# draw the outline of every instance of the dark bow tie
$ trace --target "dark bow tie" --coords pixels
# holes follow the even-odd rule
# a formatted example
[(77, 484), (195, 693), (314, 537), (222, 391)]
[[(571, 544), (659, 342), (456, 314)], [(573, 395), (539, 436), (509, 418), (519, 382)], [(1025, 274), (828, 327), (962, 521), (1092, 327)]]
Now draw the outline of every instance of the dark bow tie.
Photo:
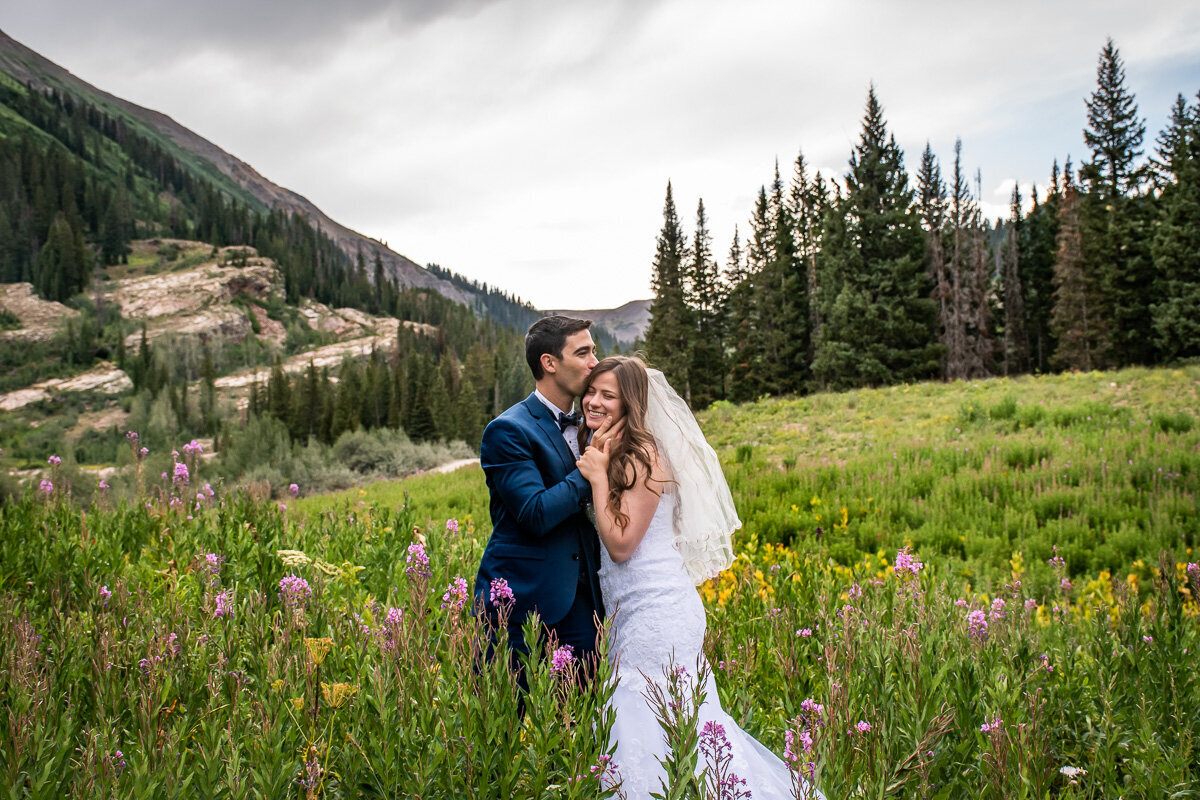
[(569, 414), (559, 413), (557, 420), (560, 427), (560, 431), (564, 432), (569, 427), (577, 426), (581, 421), (581, 414), (576, 410)]

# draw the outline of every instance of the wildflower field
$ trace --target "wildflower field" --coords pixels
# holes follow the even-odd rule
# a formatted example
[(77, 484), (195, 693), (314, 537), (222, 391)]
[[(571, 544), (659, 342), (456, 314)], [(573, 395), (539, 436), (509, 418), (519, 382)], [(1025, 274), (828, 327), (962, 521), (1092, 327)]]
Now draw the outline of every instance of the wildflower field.
[[(1200, 796), (1200, 556), (1199, 367), (899, 387), (716, 407), (698, 415), (723, 462), (743, 520), (734, 567), (702, 588), (709, 614), (708, 655), (727, 711), (830, 797), (1152, 798)], [(466, 595), (488, 532), (486, 487), (478, 467), (326, 495), (269, 501), (228, 486), (206, 487), (187, 451), (163, 480), (138, 480), (141, 495), (76, 507), (49, 463), (46, 477), (18, 502), (0, 507), (0, 704), (0, 772), (7, 797), (615, 797), (620, 768), (605, 755), (607, 670), (584, 692), (569, 656), (553, 646), (527, 664), (530, 688), (522, 718), (508, 664), (479, 657), (484, 636)], [(738, 785), (721, 772), (719, 736), (675, 732), (672, 740), (688, 744), (669, 797), (738, 797)], [(685, 780), (693, 762), (708, 770), (700, 780)], [(663, 714), (685, 728), (687, 713)]]

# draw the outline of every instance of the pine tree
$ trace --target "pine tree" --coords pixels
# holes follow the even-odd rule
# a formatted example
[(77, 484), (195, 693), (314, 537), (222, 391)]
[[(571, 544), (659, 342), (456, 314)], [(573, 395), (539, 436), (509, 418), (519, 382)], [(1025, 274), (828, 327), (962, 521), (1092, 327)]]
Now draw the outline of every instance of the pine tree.
[(661, 370), (667, 379), (690, 404), (692, 398), (689, 376), (691, 320), (686, 300), (685, 263), (688, 256), (686, 239), (678, 218), (670, 182), (668, 182), (663, 214), (663, 226), (658, 237), (652, 275), (652, 287), (655, 295), (650, 308), (650, 321), (645, 340), (646, 352), (652, 364)]
[(1099, 359), (1107, 347), (1107, 322), (1096, 310), (1101, 305), (1099, 288), (1088, 274), (1082, 251), (1078, 191), (1070, 179), (1068, 169), (1068, 178), (1059, 207), (1059, 228), (1054, 272), (1055, 300), (1051, 320), (1052, 331), (1057, 341), (1057, 348), (1051, 362), (1058, 368), (1089, 371), (1097, 368)]
[(1081, 198), (1079, 209), (1082, 253), (1087, 273), (1099, 281), (1102, 292), (1097, 317), (1104, 318), (1109, 334), (1106, 349), (1093, 355), (1096, 365), (1149, 363), (1155, 359), (1150, 306), (1155, 294), (1153, 265), (1148, 251), (1150, 210), (1146, 198), (1133, 196), (1144, 177), (1144, 169), (1136, 166), (1145, 132), (1132, 92), (1126, 90), (1124, 65), (1112, 40), (1108, 39), (1098, 59), (1097, 87), (1087, 102), (1088, 127), (1083, 134), (1093, 159), (1083, 167), (1082, 176), (1088, 190)]
[(1029, 351), (1024, 300), (1025, 293), (1020, 279), (1020, 248), (1023, 235), (1022, 199), (1018, 185), (1014, 185), (1010, 206), (1010, 216), (1008, 229), (1002, 252), (1002, 291), (1004, 319), (1003, 342), (1003, 363), (1005, 376), (1027, 372)]
[(777, 162), (768, 203), (769, 245), (766, 262), (756, 283), (759, 294), (757, 301), (759, 310), (757, 331), (761, 341), (763, 380), (766, 390), (774, 394), (800, 391), (808, 380), (809, 318), (808, 282), (798, 252), (795, 216), (790, 198), (785, 195)]
[(927, 378), (937, 373), (939, 352), (935, 342), (936, 307), (930, 296), (924, 261), (924, 239), (900, 149), (887, 129), (873, 85), (869, 91), (860, 141), (851, 157), (845, 195), (839, 202), (838, 213), (827, 214), (818, 272), (822, 325), (813, 366), (814, 376), (824, 385), (833, 388), (883, 384)]
[(1196, 105), (1193, 109), (1175, 107), (1169, 128), (1160, 139), (1161, 174), (1173, 180), (1165, 185), (1161, 199), (1162, 213), (1151, 246), (1154, 265), (1162, 286), (1161, 300), (1150, 307), (1158, 347), (1164, 358), (1172, 360), (1200, 355), (1200, 94)]
[(816, 293), (816, 260), (821, 247), (822, 222), (828, 206), (828, 201), (819, 171), (810, 179), (807, 173), (807, 166), (802, 151), (797, 157), (793, 170), (793, 180), (791, 190), (791, 211), (795, 224), (795, 239), (805, 291), (806, 304), (808, 312), (806, 352), (804, 358), (810, 369), (814, 353), (813, 345), (819, 330), (819, 316), (817, 312)]
[(722, 315), (725, 335), (725, 351), (728, 355), (729, 366), (726, 384), (728, 398), (736, 402), (742, 402), (757, 396), (749, 388), (750, 360), (750, 330), (752, 326), (754, 287), (744, 261), (739, 232), (736, 225), (724, 274), (727, 287)]
[[(947, 196), (945, 183), (941, 174), (940, 167), (929, 142), (927, 142), (918, 174), (918, 206), (925, 232), (927, 273), (932, 286), (932, 297), (937, 302), (939, 340), (943, 353), (949, 352), (950, 321), (952, 314), (951, 301), (953, 297), (952, 284), (946, 256), (947, 222)], [(942, 372), (943, 377), (949, 377), (944, 358)]]
[(705, 407), (715, 400), (724, 397), (724, 376), (725, 372), (720, 311), (724, 303), (717, 265), (711, 254), (711, 240), (703, 200), (698, 202), (695, 228), (686, 271), (688, 292), (687, 305), (694, 322), (689, 370), (693, 404), (697, 407)]
[(1032, 208), (1021, 231), (1022, 238), (1018, 250), (1018, 271), (1023, 291), (1027, 320), (1026, 326), (1030, 340), (1031, 369), (1042, 374), (1050, 369), (1050, 359), (1057, 345), (1052, 333), (1050, 321), (1054, 302), (1054, 267), (1058, 233), (1059, 181), (1059, 166), (1055, 159), (1051, 175), (1051, 189), (1044, 203), (1040, 203), (1035, 186), (1032, 195)]

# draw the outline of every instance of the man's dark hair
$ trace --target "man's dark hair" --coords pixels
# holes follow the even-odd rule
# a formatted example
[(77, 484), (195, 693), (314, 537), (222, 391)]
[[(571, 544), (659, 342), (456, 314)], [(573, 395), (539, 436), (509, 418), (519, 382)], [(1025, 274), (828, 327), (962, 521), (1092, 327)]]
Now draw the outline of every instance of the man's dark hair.
[(549, 354), (560, 360), (568, 336), (590, 328), (592, 321), (572, 318), (560, 315), (554, 315), (541, 318), (530, 327), (525, 338), (525, 350), (526, 360), (536, 381), (542, 379), (544, 372), (540, 360), (542, 355)]

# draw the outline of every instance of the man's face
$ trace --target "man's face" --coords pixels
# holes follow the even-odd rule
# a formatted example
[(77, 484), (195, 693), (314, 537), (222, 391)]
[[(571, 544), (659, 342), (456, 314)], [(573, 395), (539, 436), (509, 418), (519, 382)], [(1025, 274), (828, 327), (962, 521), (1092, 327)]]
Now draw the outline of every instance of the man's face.
[(543, 366), (558, 386), (573, 397), (580, 397), (586, 379), (598, 362), (596, 355), (596, 348), (589, 331), (585, 329), (567, 337), (563, 349), (561, 358), (556, 358), (552, 355), (543, 356)]

